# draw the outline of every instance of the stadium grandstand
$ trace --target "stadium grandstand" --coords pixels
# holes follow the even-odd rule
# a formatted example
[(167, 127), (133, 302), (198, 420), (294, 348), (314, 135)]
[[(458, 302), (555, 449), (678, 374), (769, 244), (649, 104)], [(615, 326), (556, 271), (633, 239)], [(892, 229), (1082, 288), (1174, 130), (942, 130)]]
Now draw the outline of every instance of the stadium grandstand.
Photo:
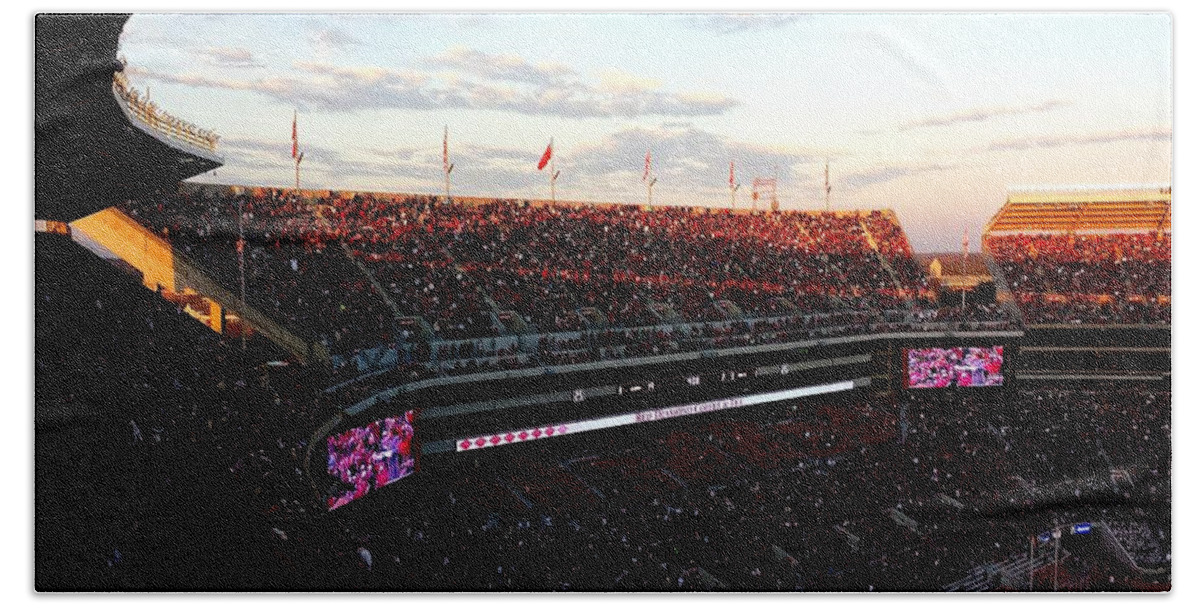
[(1170, 323), (1171, 195), (1169, 186), (1137, 189), (1129, 188), (1015, 191), (984, 229), (984, 246), (999, 264), (1030, 325), (1061, 324), (1089, 324), (1164, 325)]
[[(919, 256), (890, 209), (756, 211), (389, 193), (196, 184), (182, 180), (220, 165), (220, 137), (148, 103), (122, 76), (115, 44), (124, 16), (106, 20), (38, 19), (39, 108), (67, 94), (41, 85), (58, 61), (100, 75), (72, 86), (100, 119), (68, 137), (39, 113), (35, 291), (35, 586), (40, 590), (812, 590), (816, 591), (1163, 590), (1171, 586), (1170, 191), (1015, 192), (985, 230), (983, 254)], [(89, 153), (93, 146), (109, 146), (109, 159), (42, 175), (42, 162)], [(79, 63), (51, 41), (95, 37), (100, 56)], [(90, 196), (57, 196), (73, 187)]]
[(1169, 186), (1117, 187), (1044, 188), (1013, 190), (1004, 205), (988, 224), (983, 235), (984, 256), (1005, 282), (997, 296), (1018, 305), (1027, 327), (1019, 374), (1038, 379), (1076, 383), (1110, 379), (1167, 386), (1170, 380), (1171, 263), (1171, 190)]

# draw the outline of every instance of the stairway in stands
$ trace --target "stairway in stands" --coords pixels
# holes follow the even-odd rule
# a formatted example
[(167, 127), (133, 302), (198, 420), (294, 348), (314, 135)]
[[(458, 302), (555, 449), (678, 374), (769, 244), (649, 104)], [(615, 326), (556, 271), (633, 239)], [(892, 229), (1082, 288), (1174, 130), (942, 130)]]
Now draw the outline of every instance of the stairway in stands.
[(1021, 325), (1025, 326), (1025, 319), (1020, 308), (1016, 303), (1015, 296), (1007, 284), (1006, 278), (1002, 270), (986, 246), (982, 250), (982, 255), (986, 266), (994, 281), (997, 302), (1015, 319), (1019, 320)]
[[(863, 231), (864, 236), (881, 265), (889, 275), (896, 289), (898, 294), (903, 293), (903, 286), (894, 268), (879, 249), (878, 243), (873, 236), (861, 216), (858, 216), (858, 222)], [(912, 298), (905, 298), (904, 300), (906, 307), (911, 309), (912, 305)]]

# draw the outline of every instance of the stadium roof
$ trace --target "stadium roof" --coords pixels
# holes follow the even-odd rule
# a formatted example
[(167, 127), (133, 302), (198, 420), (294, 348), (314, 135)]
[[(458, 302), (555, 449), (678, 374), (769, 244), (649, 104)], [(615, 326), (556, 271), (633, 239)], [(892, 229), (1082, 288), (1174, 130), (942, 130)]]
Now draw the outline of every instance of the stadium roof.
[(179, 132), (179, 122), (162, 114), (162, 126), (155, 128), (136, 120), (115, 85), (126, 66), (115, 55), (128, 14), (46, 14), (36, 16), (35, 51), (35, 174), (34, 211), (37, 218), (62, 221), (78, 219), (125, 200), (134, 199), (173, 189), (180, 181), (222, 166), (222, 158), (194, 146), (182, 145), (179, 137), (165, 135), (166, 131)]
[(1171, 230), (1171, 187), (1165, 186), (1141, 186), (1033, 188), (1011, 189), (1006, 203), (985, 227), (984, 234), (1015, 232), (1074, 232), (1107, 231), (1142, 232)]

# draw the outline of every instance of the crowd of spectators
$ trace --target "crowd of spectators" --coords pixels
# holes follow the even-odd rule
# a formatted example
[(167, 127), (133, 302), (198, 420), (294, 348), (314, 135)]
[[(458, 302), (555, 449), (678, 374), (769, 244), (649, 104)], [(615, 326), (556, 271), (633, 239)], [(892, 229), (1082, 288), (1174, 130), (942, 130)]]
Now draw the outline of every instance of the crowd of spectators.
[(1144, 324), (1170, 324), (1171, 268), (1171, 236), (1169, 232), (1129, 234), (1021, 234), (986, 237), (985, 244), (999, 264), (1029, 323)]
[[(244, 276), (248, 303), (280, 321), (302, 338), (324, 345), (345, 378), (378, 368), (366, 354), (397, 347), (396, 356), (385, 360), (416, 375), (472, 373), (836, 335), (873, 328), (884, 331), (966, 323), (1012, 324), (1003, 311), (985, 305), (958, 312), (937, 308), (902, 230), (891, 212), (797, 212), (742, 214), (700, 208), (645, 209), (620, 205), (545, 206), (503, 199), (481, 204), (446, 204), (432, 197), (392, 197), (364, 194), (303, 199), (286, 190), (257, 190), (241, 194), (196, 188), (162, 200), (125, 203), (123, 210), (171, 241), (175, 248), (236, 293)], [(484, 346), (495, 337), (522, 335), (519, 351)], [(245, 234), (244, 261), (239, 261), (239, 234)], [(444, 353), (444, 343), (453, 343), (458, 352)]]
[[(776, 416), (669, 426), (570, 454), (549, 448), (491, 454), (408, 489), (402, 484), (326, 516), (299, 469), (311, 430), (332, 414), (303, 368), (250, 366), (237, 350), (137, 283), (87, 278), (73, 261), (55, 289), (39, 291), (38, 339), (54, 335), (65, 304), (41, 300), (82, 286), (90, 301), (76, 324), (88, 330), (75, 341), (38, 342), (39, 528), (55, 529), (81, 549), (57, 559), (69, 559), (77, 580), (115, 586), (255, 584), (265, 576), (281, 585), (415, 588), (662, 589), (926, 589), (1018, 552), (1047, 521), (993, 515), (1053, 503), (1084, 511), (1096, 492), (1112, 492), (1114, 522), (1141, 517), (1119, 509), (1131, 493), (1152, 506), (1170, 503), (1170, 393), (1100, 388), (1091, 391), (1023, 389), (1001, 403), (963, 394), (948, 402), (928, 392), (889, 398), (842, 397), (807, 400)], [(742, 216), (674, 210), (650, 213), (620, 208), (542, 208), (509, 203), (463, 208), (414, 203), (412, 237), (388, 237), (365, 245), (338, 215), (363, 212), (351, 201), (329, 200), (310, 218), (298, 200), (191, 199), (189, 206), (131, 204), (127, 208), (226, 281), (236, 273), (237, 206), (246, 209), (248, 298), (352, 351), (391, 338), (393, 311), (372, 285), (378, 281), (404, 313), (427, 313), (418, 306), (447, 306), (430, 315), (435, 334), (473, 339), (412, 341), (391, 372), (411, 378), (762, 343), (925, 322), (944, 314), (932, 308), (903, 309), (915, 299), (904, 286), (903, 249), (875, 219), (822, 214)], [(536, 336), (531, 348), (487, 335), (479, 310), (514, 309), (534, 326), (552, 323), (556, 333)], [(847, 291), (834, 293), (798, 276), (780, 292), (766, 290), (778, 277), (753, 274), (764, 259), (822, 270)], [(759, 235), (797, 232), (747, 253), (716, 235), (737, 221), (751, 222)], [(650, 254), (640, 234), (694, 228), (701, 257), (674, 247)], [(65, 512), (84, 495), (98, 496), (115, 515), (96, 531)], [(57, 412), (94, 413), (83, 437), (50, 434)], [(701, 281), (714, 302), (728, 300), (745, 318), (673, 298)], [(608, 238), (586, 233), (623, 231), (634, 255), (611, 262)], [(604, 317), (600, 326), (562, 312), (582, 303)], [(641, 309), (614, 308), (609, 289), (625, 289)], [(526, 214), (548, 213), (521, 233), (503, 232)], [(107, 481), (123, 491), (104, 495), (72, 484)], [(890, 270), (863, 249), (865, 224)], [(204, 556), (179, 556), (202, 537), (209, 541)], [(65, 471), (89, 481), (73, 482), (44, 476), (43, 470)], [(655, 264), (675, 264), (684, 271), (653, 273)], [(556, 244), (547, 250), (527, 245), (543, 238)], [(53, 447), (97, 445), (91, 453)], [(671, 325), (659, 303), (683, 319)], [(110, 395), (131, 396), (114, 406)], [(182, 572), (179, 563), (204, 565)]]
[[(161, 586), (186, 587), (480, 589), (930, 589), (1024, 550), (1030, 535), (1045, 529), (1049, 515), (1005, 517), (1014, 506), (1036, 514), (1039, 503), (1087, 510), (1091, 478), (1125, 470), (1132, 482), (1112, 482), (1108, 519), (1159, 525), (1155, 516), (1120, 510), (1129, 493), (1149, 510), (1169, 503), (1169, 393), (1123, 390), (1023, 390), (1001, 403), (963, 393), (950, 401), (928, 390), (894, 399), (857, 393), (806, 399), (774, 409), (771, 413), (655, 425), (601, 442), (498, 449), (427, 470), (329, 513), (299, 470), (311, 431), (333, 413), (320, 407), (310, 374), (291, 366), (248, 366), (241, 352), (135, 281), (86, 280), (86, 263), (67, 260), (59, 291), (68, 293), (82, 281), (91, 300), (76, 325), (90, 329), (84, 342), (38, 342), (39, 530), (57, 540), (38, 546), (39, 571), (70, 573), (74, 581), (106, 588)], [(47, 301), (37, 319), (64, 318), (73, 307)], [(86, 413), (99, 411), (83, 425), (55, 422), (56, 412)], [(77, 514), (107, 512), (102, 523)], [(54, 298), (58, 291), (39, 287), (39, 297)], [(55, 335), (50, 327), (39, 327), (38, 337)]]
[(1162, 530), (1154, 531), (1145, 521), (1106, 521), (1105, 524), (1122, 548), (1138, 568), (1155, 569), (1168, 565), (1170, 560), (1170, 553), (1169, 548), (1164, 548), (1166, 541), (1166, 533)]
[(143, 124), (166, 136), (201, 148), (210, 152), (215, 152), (220, 138), (214, 131), (201, 128), (189, 122), (178, 118), (160, 109), (157, 104), (149, 99), (149, 92), (143, 95), (131, 87), (123, 72), (114, 72), (113, 83), (114, 91), (130, 114)]
[(39, 236), (36, 293), (36, 545), (37, 581), (42, 589), (261, 588), (265, 579), (284, 575), (270, 551), (270, 523), (286, 514), (302, 516), (312, 512), (310, 481), (302, 477), (299, 468), (311, 431), (335, 412), (318, 403), (319, 380), (298, 365), (265, 366), (258, 363), (281, 358), (268, 342), (251, 341), (247, 351), (198, 323), (177, 304), (165, 299), (66, 238)]
[[(1046, 532), (1058, 518), (1134, 520), (1159, 527), (1169, 509), (1165, 405), (1171, 394), (1129, 390), (1078, 391), (1040, 389), (1020, 391), (1014, 399), (921, 392), (903, 396), (901, 404), (883, 396), (847, 395), (807, 399), (765, 414), (648, 427), (626, 437), (566, 449), (549, 444), (471, 456), (414, 487), (376, 496), (343, 516), (346, 528), (328, 543), (340, 547), (340, 566), (355, 586), (415, 589), (592, 589), (931, 590), (1028, 552), (1030, 537)], [(1060, 588), (1091, 588), (1109, 574), (1108, 556), (1084, 554), (1063, 563)], [(1098, 476), (1108, 480), (1113, 469), (1132, 471), (1133, 482), (1106, 484), (1103, 496), (1088, 494), (1088, 480)], [(1118, 573), (1121, 585), (1142, 581), (1136, 573)], [(1041, 589), (1053, 583), (1039, 574)]]

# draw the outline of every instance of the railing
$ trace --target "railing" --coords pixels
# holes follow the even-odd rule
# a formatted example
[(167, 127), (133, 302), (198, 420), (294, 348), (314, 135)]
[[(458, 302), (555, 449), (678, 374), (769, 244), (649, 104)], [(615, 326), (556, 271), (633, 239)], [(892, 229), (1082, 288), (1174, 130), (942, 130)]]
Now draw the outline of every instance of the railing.
[[(413, 363), (427, 363), (440, 369), (449, 361), (464, 364), (471, 360), (477, 363), (497, 358), (525, 356), (532, 368), (551, 363), (538, 361), (537, 356), (578, 351), (596, 355), (587, 362), (624, 358), (624, 347), (638, 347), (639, 341), (625, 342), (624, 335), (627, 330), (637, 336), (652, 332), (662, 332), (681, 339), (674, 348), (664, 348), (661, 354), (701, 351), (717, 348), (785, 343), (803, 339), (818, 339), (849, 335), (859, 331), (871, 333), (892, 332), (985, 332), (1020, 331), (1020, 324), (1010, 320), (978, 321), (923, 321), (912, 311), (891, 311), (883, 315), (853, 312), (779, 316), (736, 320), (672, 323), (645, 326), (456, 340), (435, 340), (430, 342), (428, 359)], [(395, 347), (381, 346), (353, 355), (335, 356), (333, 366), (356, 365), (359, 377), (345, 380), (325, 392), (332, 392), (386, 371), (379, 363), (385, 361), (393, 364), (404, 357)], [(439, 355), (442, 346), (473, 345), (470, 355), (459, 357)], [(501, 356), (496, 352), (504, 347), (516, 349)], [(560, 340), (582, 344), (557, 346)], [(601, 344), (605, 335), (613, 341)], [(781, 327), (772, 326), (773, 322), (783, 322)], [(698, 335), (692, 335), (692, 330), (702, 330)]]
[[(1050, 543), (1038, 547), (1032, 558), (1028, 555), (1017, 555), (998, 563), (990, 563), (973, 568), (970, 574), (959, 580), (943, 586), (942, 590), (946, 592), (979, 592), (992, 590), (1002, 586), (1014, 589), (1022, 589), (1022, 583), (1031, 584), (1030, 573), (1051, 564), (1057, 563)], [(1071, 554), (1063, 549), (1057, 562), (1067, 559)]]
[(138, 91), (130, 86), (127, 77), (121, 72), (115, 72), (113, 78), (113, 91), (131, 117), (162, 135), (215, 154), (219, 138), (215, 133), (173, 116), (161, 110), (146, 97), (141, 96)]

